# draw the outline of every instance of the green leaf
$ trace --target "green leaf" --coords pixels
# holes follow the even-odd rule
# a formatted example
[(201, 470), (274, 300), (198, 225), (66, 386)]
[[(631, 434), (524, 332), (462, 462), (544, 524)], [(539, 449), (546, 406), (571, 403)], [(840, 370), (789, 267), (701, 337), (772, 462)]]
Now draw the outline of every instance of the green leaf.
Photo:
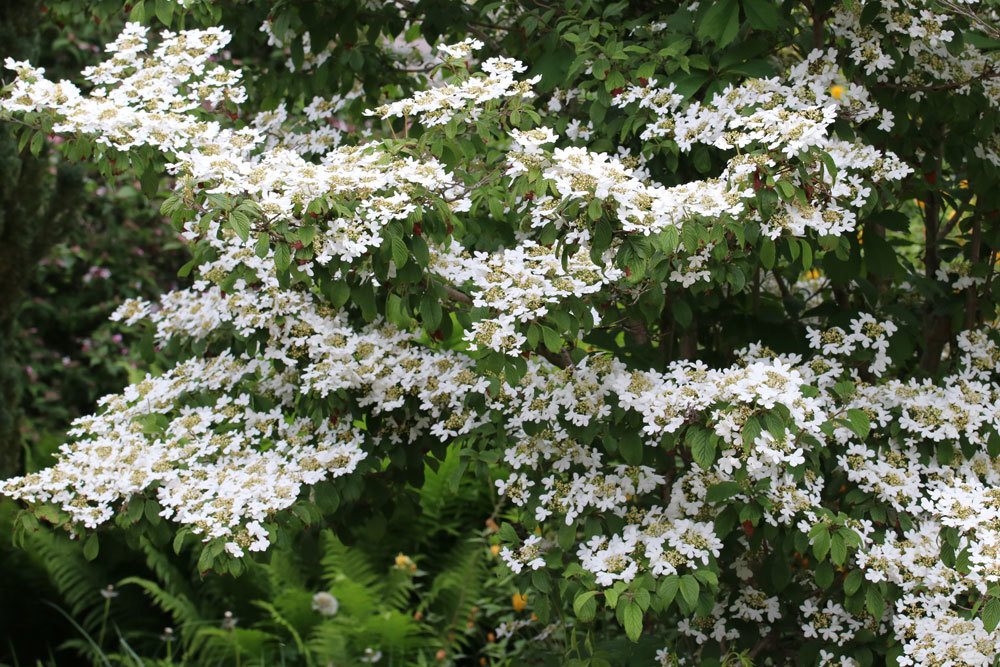
[(877, 619), (881, 619), (884, 611), (885, 602), (879, 590), (876, 586), (869, 586), (866, 592), (866, 609)]
[(235, 232), (241, 241), (245, 242), (249, 239), (250, 231), (250, 220), (246, 215), (237, 211), (234, 211), (229, 214), (229, 225)]
[(821, 589), (828, 589), (832, 584), (835, 577), (833, 567), (829, 562), (825, 561), (817, 566), (814, 572), (814, 577), (817, 584)]
[(178, 531), (173, 540), (173, 547), (174, 553), (179, 555), (183, 547), (184, 542), (187, 535), (187, 531), (183, 529)]
[(685, 574), (680, 578), (679, 587), (682, 597), (689, 606), (694, 607), (697, 602), (700, 588), (698, 581), (693, 575)]
[(255, 252), (256, 256), (262, 259), (266, 257), (270, 248), (269, 236), (265, 233), (260, 233), (255, 246)]
[(703, 16), (696, 30), (696, 34), (701, 41), (712, 41), (720, 48), (725, 47), (736, 37), (739, 27), (739, 6), (736, 0), (723, 0), (713, 3)]
[(596, 591), (586, 591), (576, 596), (573, 603), (573, 610), (576, 617), (583, 622), (589, 622), (593, 620), (596, 614), (597, 604), (595, 597), (597, 593)]
[(129, 20), (133, 22), (143, 23), (146, 17), (145, 4), (145, 0), (137, 0), (129, 14)]
[(691, 450), (693, 459), (701, 468), (706, 469), (710, 468), (714, 461), (716, 452), (716, 446), (715, 439), (708, 430), (697, 426), (693, 426), (688, 429), (685, 440)]
[(405, 265), (409, 258), (409, 251), (404, 241), (399, 236), (393, 236), (390, 241), (392, 257), (397, 269), (401, 268)]
[(396, 294), (389, 294), (386, 303), (386, 319), (390, 322), (404, 329), (408, 323), (406, 315), (403, 310), (401, 298)]
[(773, 240), (765, 236), (761, 241), (759, 255), (762, 268), (769, 270), (773, 268), (775, 264), (776, 254), (776, 248)]
[(169, 28), (171, 21), (174, 9), (174, 3), (170, 0), (156, 0), (155, 11), (157, 18)]
[(373, 321), (377, 315), (377, 310), (374, 289), (369, 282), (351, 289), (351, 300), (354, 305), (361, 309), (362, 317), (368, 322)]
[(981, 613), (981, 619), (987, 632), (993, 632), (1000, 624), (1000, 598), (993, 598), (986, 603)]
[(36, 132), (32, 137), (30, 142), (29, 147), (31, 154), (37, 157), (40, 153), (42, 145), (44, 138), (44, 134), (41, 132)]
[(499, 536), (504, 542), (509, 544), (517, 542), (519, 539), (513, 527), (510, 523), (504, 522), (499, 531)]
[(779, 14), (772, 0), (743, 0), (743, 9), (750, 24), (754, 28), (759, 30), (771, 32), (777, 29), (779, 21)]
[(594, 198), (589, 203), (587, 211), (589, 219), (596, 221), (602, 217), (603, 211), (602, 201), (600, 199)]
[(421, 300), (419, 310), (421, 319), (425, 328), (429, 331), (436, 330), (442, 319), (442, 309), (437, 299), (430, 293), (425, 293)]
[(831, 544), (829, 532), (824, 528), (813, 535), (813, 551), (819, 560), (824, 560), (829, 552)]
[(291, 260), (291, 253), (290, 248), (287, 243), (280, 242), (275, 246), (274, 257), (275, 267), (280, 271), (284, 271), (290, 266)]
[(553, 353), (557, 353), (563, 348), (563, 340), (554, 330), (546, 326), (542, 326), (543, 341), (546, 348)]
[(350, 286), (345, 282), (339, 281), (332, 284), (328, 290), (328, 297), (332, 305), (337, 308), (341, 307), (347, 302), (351, 294)]
[(694, 572), (694, 576), (700, 581), (712, 587), (717, 587), (719, 582), (718, 575), (713, 570), (707, 569), (701, 569)]
[(99, 539), (96, 533), (91, 533), (83, 544), (83, 554), (87, 561), (92, 561), (97, 558), (99, 551)]
[(843, 588), (846, 595), (851, 596), (855, 594), (859, 590), (863, 580), (863, 576), (861, 570), (855, 569), (850, 572), (844, 580)]
[(559, 545), (563, 550), (568, 551), (574, 546), (577, 536), (577, 527), (575, 523), (572, 523), (568, 525), (564, 522), (560, 522), (560, 527), (558, 531), (557, 541)]
[(627, 585), (625, 582), (619, 581), (610, 588), (605, 590), (605, 600), (608, 607), (612, 608), (616, 608), (619, 600), (619, 597)]
[(775, 185), (781, 197), (787, 201), (791, 201), (794, 197), (796, 192), (796, 188), (790, 182), (781, 180), (783, 181), (777, 181)]
[(847, 548), (843, 536), (838, 533), (834, 533), (831, 538), (830, 549), (830, 553), (831, 561), (836, 565), (842, 565), (846, 562), (847, 554)]
[(693, 313), (689, 305), (684, 300), (676, 299), (671, 302), (671, 310), (674, 318), (681, 327), (686, 329), (691, 323), (693, 319)]
[(714, 485), (708, 489), (705, 498), (707, 502), (720, 502), (732, 497), (740, 493), (740, 486), (736, 482), (726, 481)]
[(623, 624), (626, 634), (630, 640), (634, 642), (638, 640), (641, 634), (642, 630), (643, 613), (639, 605), (632, 601), (625, 606), (623, 614)]
[(596, 222), (594, 229), (594, 234), (593, 245), (598, 251), (602, 251), (606, 249), (611, 245), (612, 239), (612, 229), (610, 224), (606, 219), (601, 219)]
[(620, 452), (625, 462), (632, 466), (641, 465), (643, 457), (643, 444), (642, 439), (639, 433), (634, 431), (629, 431), (620, 438), (618, 443)]
[(871, 425), (868, 415), (863, 410), (852, 408), (847, 411), (847, 417), (852, 431), (862, 439), (866, 438), (870, 431)]
[(894, 248), (887, 240), (877, 233), (865, 233), (862, 246), (864, 254), (865, 264), (868, 270), (876, 276), (885, 277), (892, 277), (900, 268)]
[(669, 605), (674, 599), (679, 589), (680, 579), (677, 575), (669, 575), (660, 579), (657, 590), (658, 596), (662, 599), (664, 606)]

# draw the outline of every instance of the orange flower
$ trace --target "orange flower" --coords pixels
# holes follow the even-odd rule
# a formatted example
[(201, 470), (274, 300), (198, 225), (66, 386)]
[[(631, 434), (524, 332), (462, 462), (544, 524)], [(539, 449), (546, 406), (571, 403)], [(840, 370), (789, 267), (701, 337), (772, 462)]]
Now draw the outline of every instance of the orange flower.
[(512, 602), (513, 609), (518, 612), (522, 611), (526, 608), (527, 604), (527, 594), (514, 593), (511, 598)]
[(501, 549), (500, 545), (496, 544), (494, 544), (490, 546), (490, 550), (493, 555), (496, 556), (498, 555)]

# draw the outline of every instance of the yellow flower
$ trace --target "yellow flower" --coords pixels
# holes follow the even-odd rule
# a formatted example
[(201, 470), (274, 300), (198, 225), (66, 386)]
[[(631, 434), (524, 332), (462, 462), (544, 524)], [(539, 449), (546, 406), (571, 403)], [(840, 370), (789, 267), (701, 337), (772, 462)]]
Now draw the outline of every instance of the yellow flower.
[(844, 92), (844, 87), (840, 85), (836, 85), (831, 86), (830, 91), (830, 95), (835, 99), (839, 100)]
[(527, 594), (514, 593), (511, 598), (513, 609), (518, 612), (522, 611), (526, 608), (527, 602)]
[(498, 555), (501, 549), (500, 545), (496, 544), (494, 544), (490, 546), (490, 550), (493, 555), (496, 556)]
[(407, 570), (414, 573), (416, 569), (416, 565), (410, 557), (400, 552), (395, 558), (394, 566), (398, 569)]
[(968, 180), (966, 179), (962, 179), (959, 183), (959, 188), (962, 189), (968, 189)]

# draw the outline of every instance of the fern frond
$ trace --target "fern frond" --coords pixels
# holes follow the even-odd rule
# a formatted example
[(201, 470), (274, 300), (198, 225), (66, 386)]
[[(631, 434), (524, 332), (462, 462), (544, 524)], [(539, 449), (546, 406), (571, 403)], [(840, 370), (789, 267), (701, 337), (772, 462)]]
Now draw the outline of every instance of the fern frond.
[(98, 626), (103, 612), (103, 599), (100, 595), (100, 591), (108, 582), (103, 579), (93, 565), (84, 559), (78, 545), (67, 541), (63, 538), (45, 531), (41, 531), (30, 536), (29, 551), (37, 557), (39, 564), (46, 570), (53, 585), (65, 602), (69, 613), (73, 617), (85, 628), (92, 630)]
[(198, 630), (192, 643), (188, 658), (188, 664), (197, 665), (229, 665), (238, 664), (244, 667), (272, 667), (277, 664), (282, 664), (283, 658), (280, 639), (273, 634), (254, 628), (242, 628), (224, 629), (217, 627), (203, 627)]
[(438, 628), (442, 635), (462, 635), (458, 631), (473, 614), (473, 610), (482, 594), (489, 571), (481, 539), (469, 539), (455, 548), (447, 565), (435, 578), (425, 598), (424, 604), (445, 619), (445, 625)]
[(172, 563), (168, 555), (154, 544), (147, 537), (143, 536), (140, 539), (140, 547), (145, 556), (147, 566), (156, 576), (162, 587), (176, 595), (183, 596), (190, 600), (195, 599), (195, 595), (184, 573)]
[(266, 601), (257, 600), (252, 603), (268, 613), (272, 622), (276, 625), (286, 630), (294, 642), (298, 650), (300, 655), (304, 657), (307, 667), (311, 667), (312, 663), (311, 656), (306, 648), (300, 635), (292, 623), (285, 619), (284, 617), (274, 605)]
[(324, 554), (321, 562), (324, 581), (331, 586), (336, 582), (350, 581), (364, 588), (374, 589), (379, 587), (380, 579), (371, 566), (366, 557), (359, 549), (353, 549), (346, 546), (330, 531), (325, 531), (323, 537), (323, 550)]
[(118, 586), (135, 585), (142, 589), (158, 608), (169, 614), (173, 618), (176, 625), (185, 630), (197, 624), (202, 621), (198, 609), (190, 599), (181, 595), (176, 595), (163, 589), (157, 582), (135, 576), (124, 578), (119, 582)]

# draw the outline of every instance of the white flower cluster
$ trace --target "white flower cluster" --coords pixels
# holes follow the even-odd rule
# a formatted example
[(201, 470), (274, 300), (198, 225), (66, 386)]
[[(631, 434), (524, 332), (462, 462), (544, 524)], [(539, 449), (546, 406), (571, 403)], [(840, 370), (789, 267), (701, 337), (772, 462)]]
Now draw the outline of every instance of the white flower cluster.
[[(486, 76), (474, 76), (466, 79), (459, 84), (443, 83), (427, 90), (419, 91), (410, 98), (386, 104), (366, 112), (366, 114), (384, 119), (395, 117), (418, 120), (427, 127), (446, 124), (463, 111), (467, 122), (473, 122), (477, 120), (485, 103), (512, 97), (530, 98), (535, 95), (531, 87), (540, 80), (540, 75), (519, 82), (514, 75), (527, 71), (527, 67), (521, 62), (507, 57), (492, 57), (483, 62), (480, 67)], [(450, 58), (467, 55), (473, 50), (483, 47), (479, 40), (467, 40), (456, 45), (439, 47), (439, 51)]]
[(954, 291), (961, 291), (971, 287), (986, 284), (986, 278), (972, 275), (971, 271), (973, 267), (971, 263), (960, 259), (956, 259), (949, 263), (941, 266), (937, 269), (935, 276), (938, 281), (948, 284)]
[[(642, 133), (643, 140), (670, 139), (683, 151), (689, 151), (697, 143), (737, 152), (721, 176), (716, 198), (727, 198), (732, 204), (751, 197), (766, 184), (762, 179), (769, 173), (778, 173), (783, 162), (801, 161), (811, 179), (785, 174), (785, 183), (806, 191), (806, 200), (783, 201), (777, 212), (761, 221), (765, 232), (774, 239), (786, 231), (802, 236), (809, 228), (823, 235), (839, 235), (856, 228), (856, 212), (872, 193), (871, 183), (900, 180), (912, 171), (892, 153), (834, 138), (830, 126), (839, 115), (860, 123), (881, 116), (880, 128), (888, 130), (892, 125), (891, 113), (874, 105), (862, 86), (837, 86), (839, 68), (835, 51), (813, 50), (804, 61), (792, 66), (784, 78), (752, 79), (737, 87), (730, 86), (705, 104), (694, 102), (684, 107), (682, 97), (674, 92), (673, 84), (661, 89), (653, 79), (641, 86), (631, 85), (615, 101), (616, 106), (648, 109), (655, 118)], [(818, 157), (803, 158), (803, 151), (820, 151), (831, 156), (836, 171), (824, 167)]]
[(823, 355), (834, 357), (850, 356), (861, 350), (869, 350), (875, 355), (868, 367), (869, 371), (876, 376), (881, 376), (889, 366), (890, 360), (888, 353), (889, 339), (897, 330), (896, 325), (890, 321), (879, 322), (871, 315), (866, 313), (850, 321), (850, 334), (839, 327), (834, 327), (824, 330), (807, 327), (808, 339), (811, 348), (818, 350)]
[(977, 87), (991, 106), (1000, 106), (1000, 81), (988, 75), (997, 71), (995, 55), (981, 50), (968, 41), (960, 41), (957, 54), (949, 50), (949, 45), (956, 41), (956, 33), (946, 27), (952, 17), (934, 11), (939, 5), (921, 0), (902, 2), (898, 0), (878, 0), (881, 9), (872, 20), (861, 21), (863, 6), (841, 6), (834, 11), (830, 25), (833, 33), (851, 43), (850, 59), (869, 75), (876, 76), (880, 81), (910, 88), (914, 97), (918, 99), (923, 95), (922, 88), (944, 83), (953, 84), (950, 89), (959, 94), (967, 94)]
[(623, 231), (648, 235), (669, 228), (679, 229), (683, 221), (699, 216), (714, 219), (726, 214), (736, 216), (745, 210), (740, 197), (729, 191), (724, 182), (718, 180), (696, 181), (670, 187), (643, 182), (633, 167), (627, 165), (618, 157), (577, 147), (554, 149), (549, 155), (541, 156), (524, 151), (512, 151), (509, 175), (525, 173), (530, 165), (542, 168), (544, 177), (552, 182), (559, 200), (548, 195), (536, 198), (532, 210), (533, 226), (542, 227), (554, 221), (559, 228), (574, 224), (561, 218), (559, 205), (567, 202), (600, 200), (616, 214)]
[(238, 104), (246, 99), (246, 91), (239, 83), (240, 75), (210, 61), (229, 41), (229, 34), (219, 29), (194, 30), (178, 33), (162, 32), (160, 45), (151, 53), (147, 53), (146, 28), (130, 22), (117, 40), (107, 47), (112, 56), (100, 65), (85, 70), (85, 75), (96, 87), (86, 96), (70, 82), (53, 83), (44, 78), (44, 71), (7, 58), (4, 65), (18, 74), (8, 94), (0, 102), (0, 109), (12, 112), (52, 111), (59, 117), (52, 131), (59, 133), (95, 135), (99, 143), (123, 150), (146, 144), (170, 153), (199, 149), (216, 154), (242, 155), (252, 148), (258, 138), (254, 131), (223, 129), (218, 123), (199, 120), (194, 111), (203, 105)]
[(622, 271), (612, 268), (603, 270), (592, 262), (587, 251), (581, 249), (563, 263), (554, 249), (526, 240), (517, 246), (494, 253), (477, 252), (469, 253), (454, 241), (448, 249), (433, 253), (429, 270), (458, 286), (470, 285), (473, 307), (487, 309), (497, 315), (477, 320), (465, 334), (472, 350), (481, 347), (518, 355), (527, 338), (515, 326), (543, 318), (551, 305), (564, 303), (569, 297), (581, 297), (599, 292), (608, 284), (620, 278)]
[[(292, 416), (295, 397), (282, 389), (285, 379), (264, 359), (238, 358), (225, 354), (214, 358), (190, 360), (157, 377), (148, 376), (119, 395), (104, 397), (100, 415), (77, 419), (70, 434), (77, 439), (72, 447), (63, 446), (59, 463), (32, 476), (0, 482), (0, 492), (34, 503), (52, 503), (84, 526), (95, 527), (111, 518), (114, 506), (152, 488), (161, 509), (160, 515), (187, 526), (205, 539), (225, 539), (227, 551), (236, 556), (265, 549), (270, 542), (263, 523), (275, 512), (289, 507), (299, 499), (302, 487), (351, 473), (365, 456), (362, 446), (364, 435), (347, 423), (335, 425)], [(194, 403), (189, 397), (209, 393), (213, 398)], [(247, 392), (251, 377), (254, 395)]]
[(345, 134), (337, 124), (334, 115), (342, 110), (348, 104), (361, 95), (361, 91), (357, 90), (345, 95), (336, 95), (329, 98), (314, 97), (303, 109), (305, 119), (299, 118), (290, 119), (286, 105), (282, 102), (274, 110), (255, 114), (250, 125), (264, 135), (262, 146), (265, 150), (274, 150), (280, 148), (294, 151), (302, 155), (323, 155), (340, 145)]
[[(912, 98), (920, 100), (931, 90), (945, 90), (954, 95), (981, 95), (986, 104), (994, 108), (1000, 107), (1000, 68), (995, 51), (982, 50), (950, 28), (952, 16), (940, 12), (941, 8), (950, 9), (947, 3), (935, 3), (924, 0), (879, 0), (863, 5), (838, 6), (833, 12), (829, 24), (834, 34), (851, 45), (849, 56), (853, 63), (882, 84), (909, 92)], [(996, 151), (997, 142), (995, 134), (972, 148), (973, 154), (1000, 167), (1000, 155)], [(995, 7), (983, 7), (983, 23), (996, 25), (997, 16)], [(862, 14), (869, 4), (879, 4), (879, 11), (862, 21)]]
[[(187, 196), (197, 190), (252, 198), (269, 224), (280, 221), (302, 221), (306, 204), (321, 197), (328, 201), (362, 195), (351, 216), (325, 221), (327, 228), (317, 236), (316, 260), (323, 264), (335, 257), (348, 262), (381, 245), (384, 226), (417, 210), (417, 187), (435, 191), (456, 211), (465, 210), (471, 203), (456, 190), (452, 177), (438, 161), (394, 158), (377, 145), (347, 146), (324, 152), (320, 165), (302, 158), (303, 141), (312, 153), (334, 142), (335, 134), (321, 131), (290, 142), (293, 150), (265, 136), (284, 121), (280, 110), (242, 130), (223, 129), (218, 122), (200, 120), (186, 110), (222, 98), (239, 103), (246, 95), (238, 85), (239, 73), (220, 73), (221, 66), (206, 70), (207, 59), (228, 42), (229, 34), (219, 30), (163, 32), (163, 43), (147, 57), (146, 29), (131, 23), (112, 46), (116, 55), (92, 74), (105, 85), (84, 96), (70, 82), (52, 83), (26, 64), (7, 62), (19, 74), (9, 95), (0, 101), (0, 108), (11, 112), (46, 111), (56, 115), (55, 132), (95, 136), (97, 141), (122, 150), (144, 145), (160, 149), (176, 160), (169, 168), (179, 177), (178, 189)], [(313, 100), (316, 116), (322, 118), (321, 104)], [(185, 75), (166, 76), (163, 72), (176, 69)], [(329, 111), (336, 110), (338, 102), (331, 99)]]

